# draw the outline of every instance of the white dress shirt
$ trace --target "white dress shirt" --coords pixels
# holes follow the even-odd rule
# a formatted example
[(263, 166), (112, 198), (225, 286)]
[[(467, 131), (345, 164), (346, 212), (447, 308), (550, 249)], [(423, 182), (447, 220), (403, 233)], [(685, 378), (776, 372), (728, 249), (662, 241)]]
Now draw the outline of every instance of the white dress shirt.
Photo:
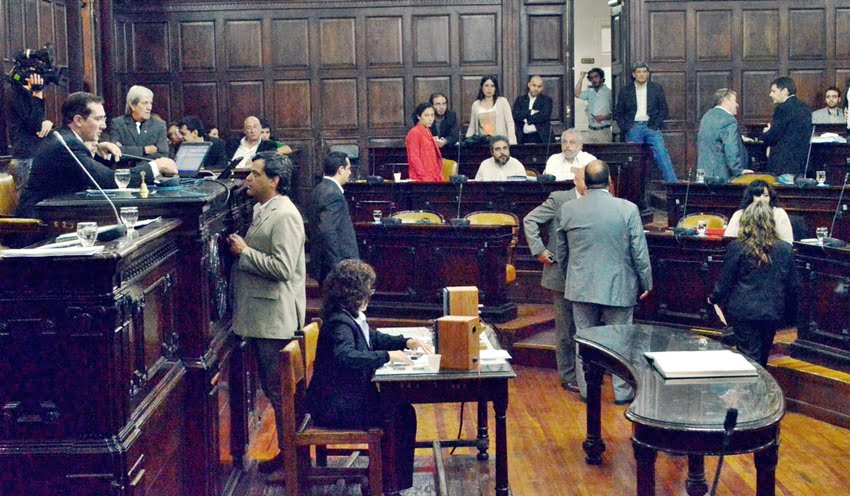
[(646, 122), (650, 120), (647, 112), (647, 84), (640, 85), (635, 82), (637, 108), (634, 120), (637, 122)]
[(526, 171), (522, 163), (512, 157), (508, 161), (504, 166), (499, 166), (492, 157), (483, 161), (480, 166), (475, 177), (475, 181), (505, 181), (512, 176), (526, 176)]
[(574, 180), (576, 170), (584, 167), (597, 158), (585, 151), (580, 151), (572, 161), (568, 161), (565, 157), (563, 153), (558, 153), (551, 156), (547, 161), (543, 174), (549, 174), (555, 176), (556, 181)]

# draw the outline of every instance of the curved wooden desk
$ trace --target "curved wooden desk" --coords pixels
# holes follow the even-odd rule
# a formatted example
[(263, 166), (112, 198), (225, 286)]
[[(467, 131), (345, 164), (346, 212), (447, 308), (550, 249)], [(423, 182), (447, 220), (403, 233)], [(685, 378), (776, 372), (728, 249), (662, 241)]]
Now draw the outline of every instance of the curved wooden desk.
[(575, 338), (582, 356), (587, 384), (587, 437), (583, 444), (588, 464), (600, 464), (605, 445), (601, 437), (600, 394), (603, 372), (607, 369), (629, 381), (636, 389), (636, 397), (624, 414), (632, 423), (632, 439), (637, 466), (637, 495), (655, 495), (654, 463), (658, 450), (688, 455), (689, 463), (687, 493), (692, 496), (705, 494), (708, 490), (704, 473), (703, 455), (720, 455), (724, 435), (723, 422), (728, 408), (739, 409), (738, 423), (731, 437), (727, 454), (754, 453), (757, 472), (757, 496), (773, 495), (779, 443), (779, 425), (785, 411), (784, 395), (776, 382), (762, 367), (756, 365), (759, 376), (739, 378), (665, 380), (652, 366), (644, 356), (647, 351), (677, 351), (724, 348), (719, 343), (701, 339), (684, 331), (667, 327), (646, 325), (626, 325), (622, 326), (605, 326), (579, 331)]

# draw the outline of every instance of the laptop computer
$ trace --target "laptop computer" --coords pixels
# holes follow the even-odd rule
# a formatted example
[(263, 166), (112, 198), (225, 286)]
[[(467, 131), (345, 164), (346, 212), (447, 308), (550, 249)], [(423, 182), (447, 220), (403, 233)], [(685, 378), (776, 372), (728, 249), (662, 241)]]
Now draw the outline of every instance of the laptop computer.
[(202, 164), (212, 145), (212, 142), (183, 142), (178, 149), (175, 159), (178, 171), (178, 175), (182, 178), (193, 178), (197, 177)]

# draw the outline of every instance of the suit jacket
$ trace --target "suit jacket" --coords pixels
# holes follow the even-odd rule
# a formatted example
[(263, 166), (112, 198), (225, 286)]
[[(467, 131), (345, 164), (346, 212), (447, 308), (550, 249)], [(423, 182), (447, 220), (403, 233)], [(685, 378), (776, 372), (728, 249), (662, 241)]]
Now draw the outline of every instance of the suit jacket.
[(787, 173), (800, 174), (804, 171), (808, 155), (809, 145), (813, 127), (811, 110), (795, 96), (791, 95), (785, 102), (779, 104), (775, 107), (769, 131), (763, 135), (762, 139), (770, 148), (770, 155), (768, 159), (767, 170), (776, 175)]
[(209, 138), (209, 140), (212, 144), (202, 164), (202, 168), (213, 170), (223, 170), (229, 163), (229, 157), (226, 156), (225, 149), (225, 143), (223, 140), (216, 138)]
[[(557, 252), (557, 233), (561, 218), (561, 209), (564, 203), (577, 198), (576, 188), (570, 190), (552, 192), (544, 202), (527, 214), (523, 220), (524, 232), (531, 252), (535, 257), (548, 250), (555, 256)], [(549, 290), (563, 292), (565, 288), (564, 271), (558, 264), (556, 259), (554, 263), (544, 266), (540, 285)], [(540, 226), (548, 226), (548, 240), (545, 246), (541, 237)]]
[(626, 200), (612, 197), (606, 190), (592, 189), (585, 196), (565, 203), (562, 207), (556, 259), (562, 268), (566, 268), (565, 298), (573, 302), (580, 302), (619, 307), (633, 307), (637, 301), (638, 290), (645, 291), (652, 289), (652, 276), (646, 239), (638, 209), (634, 204)]
[(407, 134), (405, 141), (408, 163), (408, 171), (410, 178), (415, 181), (438, 182), (444, 182), (442, 171), (443, 162), (441, 151), (429, 129), (417, 123)]
[(552, 99), (544, 94), (539, 94), (535, 100), (532, 109), (539, 111), (532, 116), (529, 107), (529, 96), (527, 93), (516, 98), (512, 110), (513, 119), (515, 123), (519, 143), (522, 143), (524, 135), (523, 130), (524, 119), (529, 124), (535, 125), (538, 134), (545, 144), (550, 137), (551, 117), (553, 104)]
[(311, 263), (310, 274), (321, 284), (329, 272), (341, 261), (347, 259), (359, 259), (359, 254), (356, 237), (347, 202), (343, 194), (333, 180), (324, 177), (312, 191), (307, 210), (309, 229)]
[(436, 118), (430, 129), (433, 136), (446, 139), (446, 146), (456, 144), (459, 139), (459, 134), (457, 116), (455, 112), (447, 109), (443, 121), (439, 127)]
[(234, 331), (241, 336), (259, 338), (290, 339), (305, 323), (306, 300), (305, 233), (301, 214), (287, 196), (279, 196), (270, 201), (264, 210), (251, 224), (245, 237), (248, 247), (241, 254), (232, 269), (232, 284), (235, 297), (233, 323)]
[(713, 107), (701, 119), (698, 136), (698, 162), (697, 167), (704, 170), (706, 177), (720, 178), (728, 181), (731, 177), (738, 176), (746, 166), (744, 148), (737, 120), (727, 111), (719, 107)]
[[(156, 118), (151, 118), (141, 123), (140, 129), (142, 133), (138, 132), (134, 121), (131, 115), (127, 114), (111, 120), (109, 132), (109, 141), (120, 143), (123, 153), (154, 159), (170, 156), (165, 122)], [(143, 147), (153, 145), (157, 146), (157, 152), (151, 155), (146, 155)], [(127, 160), (127, 164), (139, 164), (144, 161)]]
[[(228, 161), (232, 160), (241, 143), (241, 137), (237, 138), (234, 138), (226, 142), (225, 149), (225, 155)], [(257, 149), (257, 153), (268, 151), (273, 151), (277, 149), (275, 142), (268, 140), (261, 140)]]
[[(16, 216), (22, 217), (33, 217), (36, 213), (36, 204), (44, 199), (94, 188), (90, 180), (58, 139), (51, 134), (42, 141), (34, 156), (29, 179), (24, 188)], [(103, 189), (116, 188), (113, 169), (95, 159), (80, 139), (67, 127), (62, 127), (59, 131), (73, 154)], [(131, 169), (130, 187), (137, 187), (140, 183), (140, 171), (146, 171), (146, 181), (152, 182), (154, 178), (151, 166), (147, 162)]]
[(368, 344), (361, 329), (352, 316), (343, 310), (339, 309), (327, 315), (318, 338), (315, 370), (308, 392), (308, 409), (319, 425), (356, 428), (380, 426), (382, 421), (379, 392), (371, 380), (375, 371), (390, 360), (387, 350), (400, 350), (406, 347), (406, 337), (385, 335), (370, 328)]
[[(649, 81), (647, 83), (647, 112), (649, 119), (647, 124), (650, 129), (658, 130), (664, 128), (664, 121), (668, 115), (668, 108), (663, 88), (660, 84)], [(622, 133), (625, 134), (635, 123), (634, 119), (637, 109), (636, 89), (634, 83), (623, 86), (617, 101), (614, 116)]]

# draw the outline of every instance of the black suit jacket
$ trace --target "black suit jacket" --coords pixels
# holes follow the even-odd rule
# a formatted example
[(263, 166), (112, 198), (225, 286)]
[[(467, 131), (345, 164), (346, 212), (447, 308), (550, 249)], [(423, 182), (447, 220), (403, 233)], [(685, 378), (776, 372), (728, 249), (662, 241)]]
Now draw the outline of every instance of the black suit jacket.
[(440, 126), (438, 128), (436, 118), (430, 129), (434, 137), (438, 137), (446, 139), (446, 145), (453, 145), (459, 141), (459, 133), (456, 113), (451, 110), (447, 110), (444, 118)]
[(307, 211), (309, 231), (311, 265), (309, 273), (321, 284), (329, 272), (341, 261), (347, 259), (359, 259), (359, 253), (354, 229), (346, 200), (343, 194), (333, 180), (324, 177), (312, 191)]
[[(647, 83), (647, 112), (649, 119), (647, 124), (650, 129), (658, 130), (664, 128), (664, 121), (667, 117), (669, 112), (663, 88), (660, 84), (649, 81)], [(634, 120), (637, 109), (636, 89), (634, 83), (623, 86), (617, 101), (614, 116), (622, 133), (625, 134), (634, 124)]]
[[(241, 137), (239, 138), (234, 138), (226, 142), (225, 149), (225, 155), (227, 160), (230, 161), (234, 159), (233, 155), (235, 154), (239, 147), (241, 142)], [(277, 149), (275, 142), (268, 140), (264, 140), (259, 143), (257, 150), (257, 153), (268, 151), (273, 151)]]
[(771, 126), (768, 132), (764, 134), (762, 139), (770, 147), (770, 154), (767, 167), (769, 172), (778, 175), (785, 173), (800, 174), (804, 171), (808, 153), (812, 130), (812, 111), (796, 97), (792, 95), (784, 102), (777, 105), (774, 110)]
[(391, 336), (370, 329), (369, 333), (371, 346), (367, 343), (362, 331), (351, 315), (343, 310), (337, 310), (326, 314), (318, 340), (314, 375), (308, 390), (308, 409), (319, 425), (354, 428), (365, 428), (382, 425), (379, 392), (371, 380), (375, 371), (390, 360), (387, 350), (401, 350), (405, 348), (407, 339), (400, 336)]
[(10, 136), (13, 142), (12, 157), (19, 159), (32, 158), (41, 140), (36, 134), (40, 132), (45, 116), (45, 107), (43, 99), (35, 97), (21, 85), (12, 83), (6, 94), (9, 105), (8, 115), (10, 127)]
[(529, 97), (527, 93), (518, 97), (513, 104), (512, 112), (517, 132), (517, 138), (519, 143), (523, 143), (523, 138), (524, 134), (522, 130), (524, 119), (529, 124), (533, 124), (537, 128), (537, 132), (542, 141), (546, 142), (550, 135), (552, 107), (553, 103), (551, 98), (543, 94), (538, 95), (533, 105), (532, 110), (538, 110), (537, 114), (531, 115), (529, 108)]
[[(33, 217), (36, 213), (36, 204), (44, 199), (94, 188), (90, 180), (57, 138), (52, 134), (43, 140), (34, 156), (29, 180), (25, 186), (17, 213), (18, 217)], [(86, 147), (68, 127), (62, 127), (59, 131), (73, 153), (103, 189), (116, 188), (113, 169), (94, 159)], [(140, 172), (145, 170), (147, 182), (153, 182), (153, 172), (150, 165), (146, 162), (131, 169), (131, 178), (130, 187), (137, 187), (140, 183)]]
[[(131, 115), (126, 114), (112, 119), (107, 137), (102, 138), (103, 141), (109, 141), (121, 144), (122, 153), (154, 159), (168, 157), (169, 149), (165, 122), (155, 118), (151, 118), (143, 122), (140, 127), (141, 133), (138, 132), (134, 121)], [(144, 151), (144, 146), (155, 145), (158, 151), (147, 156)], [(121, 164), (124, 166), (139, 165), (144, 161), (128, 160), (122, 160)]]
[(225, 142), (222, 140), (214, 137), (209, 139), (212, 144), (202, 164), (202, 168), (213, 170), (223, 170), (229, 163), (229, 158), (226, 154), (225, 149)]

